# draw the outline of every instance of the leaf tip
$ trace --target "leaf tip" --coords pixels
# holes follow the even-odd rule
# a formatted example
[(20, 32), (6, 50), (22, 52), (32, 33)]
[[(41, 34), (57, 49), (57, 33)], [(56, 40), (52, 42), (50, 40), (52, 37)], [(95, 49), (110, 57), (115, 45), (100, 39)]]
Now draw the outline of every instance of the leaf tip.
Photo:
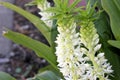
[(8, 33), (8, 31), (2, 31), (3, 36), (4, 35)]

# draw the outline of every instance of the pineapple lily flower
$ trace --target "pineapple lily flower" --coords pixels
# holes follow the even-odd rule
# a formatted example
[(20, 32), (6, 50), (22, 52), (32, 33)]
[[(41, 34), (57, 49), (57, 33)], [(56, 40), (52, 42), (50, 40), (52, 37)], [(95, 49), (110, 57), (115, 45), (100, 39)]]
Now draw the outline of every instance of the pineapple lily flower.
[(110, 74), (111, 76), (112, 71), (113, 73), (112, 67), (108, 61), (109, 60), (105, 59), (105, 55), (104, 55), (105, 53), (104, 52), (100, 52), (100, 49), (102, 45), (100, 44), (99, 43), (99, 34), (98, 36), (97, 31), (94, 24), (93, 20), (94, 20), (96, 19), (92, 16), (95, 16), (96, 14), (97, 18), (99, 13), (100, 15), (100, 12), (95, 13), (94, 8), (95, 10), (96, 2), (95, 4), (92, 9), (92, 7), (91, 6), (89, 1), (86, 7), (86, 10), (82, 11), (84, 14), (81, 14), (83, 20), (81, 21), (80, 22), (80, 27), (81, 25), (80, 32), (80, 39), (83, 46), (82, 45), (81, 50), (85, 57), (89, 58), (88, 59), (87, 63), (91, 64), (89, 65), (91, 66), (88, 66), (92, 68), (90, 69), (86, 72), (87, 77), (82, 80), (98, 80), (96, 79), (103, 80), (111, 80), (107, 77), (109, 77)]
[(38, 3), (37, 7), (38, 5), (38, 7), (41, 11), (38, 13), (42, 16), (41, 19), (47, 26), (51, 28), (53, 24), (53, 20), (49, 20), (52, 15), (53, 17), (53, 14), (49, 12), (44, 11), (51, 7), (50, 3), (46, 0), (42, 0)]
[(87, 76), (85, 79), (86, 80), (90, 79), (91, 80), (98, 80), (96, 79), (105, 80), (109, 80), (108, 78), (108, 74), (110, 74), (114, 71), (110, 68), (113, 66), (109, 65), (111, 64), (107, 62), (107, 58), (106, 60), (103, 52), (99, 52), (100, 47), (101, 49), (101, 44), (99, 44), (99, 37), (95, 28), (95, 26), (93, 22), (91, 21), (87, 23), (87, 20), (85, 23), (81, 24), (80, 35), (81, 43), (85, 46), (81, 48), (82, 53), (87, 57), (88, 57), (88, 62), (91, 62), (91, 65), (88, 67), (91, 67), (91, 70), (89, 70), (86, 72)]
[[(106, 80), (111, 80), (107, 77), (114, 71), (110, 68), (112, 67), (105, 58), (104, 53), (99, 51), (101, 47), (101, 44), (99, 44), (99, 35), (98, 35), (93, 22), (94, 18), (91, 16), (94, 16), (93, 11), (94, 13), (94, 9), (92, 8), (91, 10), (89, 2), (86, 10), (80, 8), (76, 8), (76, 5), (82, 0), (75, 0), (70, 6), (69, 4), (69, 0), (54, 0), (55, 6), (47, 9), (46, 12), (51, 12), (49, 13), (55, 14), (49, 19), (56, 19), (57, 21), (57, 25), (58, 25), (57, 29), (59, 33), (57, 37), (57, 40), (55, 41), (57, 45), (56, 47), (56, 51), (55, 53), (57, 57), (58, 66), (60, 71), (63, 75), (66, 80)], [(80, 33), (76, 31), (77, 25), (80, 24)], [(42, 8), (41, 6), (40, 8)]]
[(80, 50), (80, 40), (79, 33), (76, 32), (76, 23), (73, 22), (75, 21), (70, 21), (70, 23), (68, 23), (68, 24), (64, 26), (62, 25), (63, 26), (58, 26), (58, 31), (59, 33), (56, 41), (57, 45), (56, 49), (56, 53), (55, 53), (57, 57), (58, 66), (60, 70), (63, 74), (64, 78), (67, 80), (79, 80), (81, 75), (83, 75), (84, 74), (85, 66), (87, 66), (85, 63), (84, 65), (85, 59), (83, 59), (83, 55)]

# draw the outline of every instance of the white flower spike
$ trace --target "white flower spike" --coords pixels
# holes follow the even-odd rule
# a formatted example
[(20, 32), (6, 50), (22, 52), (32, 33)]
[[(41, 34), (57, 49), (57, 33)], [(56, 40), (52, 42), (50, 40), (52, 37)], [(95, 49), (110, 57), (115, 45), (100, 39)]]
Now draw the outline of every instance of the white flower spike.
[[(98, 35), (96, 30), (95, 27), (94, 23), (91, 21), (87, 22), (89, 23), (86, 22), (86, 24), (82, 24), (81, 26), (80, 33), (81, 38), (81, 42), (84, 46), (85, 47), (81, 49), (84, 54), (90, 59), (89, 62), (91, 62), (91, 66), (90, 64), (91, 70), (88, 70), (89, 74), (87, 75), (88, 77), (84, 79), (89, 80), (87, 79), (94, 80), (98, 80), (96, 79), (103, 80), (111, 80), (109, 79), (108, 78), (108, 74), (110, 74), (114, 71), (111, 69), (112, 65), (111, 67), (110, 62), (109, 64), (106, 58), (105, 60), (105, 56), (104, 53), (100, 53), (99, 50), (101, 48), (101, 44), (99, 44), (99, 35)], [(86, 26), (87, 25), (89, 26)]]
[[(80, 80), (80, 75), (83, 75), (84, 74), (84, 70), (86, 70), (84, 63), (85, 62), (83, 58), (83, 54), (81, 53), (80, 52), (80, 40), (79, 35), (80, 34), (76, 33), (76, 23), (72, 22), (70, 24), (72, 25), (68, 26), (59, 26), (58, 29), (59, 34), (58, 35), (56, 43), (57, 43), (56, 51), (57, 61), (59, 64), (58, 63), (59, 68), (66, 80)], [(86, 67), (88, 66), (90, 65), (86, 65)]]
[(38, 4), (38, 7), (41, 11), (38, 13), (42, 16), (41, 19), (47, 26), (51, 28), (53, 23), (53, 20), (49, 20), (51, 16), (52, 18), (53, 14), (49, 12), (44, 11), (51, 7), (49, 2), (46, 0), (41, 0), (41, 3)]

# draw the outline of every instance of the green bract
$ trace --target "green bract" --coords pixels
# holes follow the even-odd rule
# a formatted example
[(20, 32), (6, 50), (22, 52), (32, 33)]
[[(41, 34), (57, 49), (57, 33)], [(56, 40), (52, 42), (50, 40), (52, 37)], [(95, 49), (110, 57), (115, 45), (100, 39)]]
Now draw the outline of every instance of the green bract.
[(68, 22), (69, 22), (70, 19), (75, 18), (76, 15), (77, 17), (77, 13), (82, 9), (80, 7), (76, 8), (76, 5), (82, 0), (76, 0), (71, 4), (69, 4), (69, 0), (54, 0), (55, 6), (48, 9), (45, 11), (51, 12), (55, 14), (52, 18), (51, 16), (51, 19), (57, 19), (58, 24), (62, 24), (60, 23), (65, 24)]

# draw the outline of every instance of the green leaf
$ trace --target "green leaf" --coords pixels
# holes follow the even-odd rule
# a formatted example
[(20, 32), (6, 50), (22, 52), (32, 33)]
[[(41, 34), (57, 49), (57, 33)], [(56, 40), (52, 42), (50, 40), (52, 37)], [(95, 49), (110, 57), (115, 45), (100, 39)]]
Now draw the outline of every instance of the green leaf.
[(99, 6), (100, 9), (101, 7), (101, 0), (84, 0), (88, 3), (90, 1), (91, 6), (93, 6), (97, 1), (97, 8)]
[(20, 44), (31, 49), (35, 51), (38, 56), (42, 57), (48, 61), (55, 69), (56, 67), (56, 63), (57, 65), (56, 61), (56, 57), (54, 53), (53, 54), (51, 48), (44, 44), (36, 40), (34, 40), (22, 34), (8, 30), (9, 31), (4, 32), (4, 34), (3, 35), (7, 38), (15, 42), (16, 43)]
[(61, 6), (61, 0), (53, 0), (55, 4), (56, 7), (60, 8)]
[(25, 4), (25, 6), (30, 6), (37, 5), (37, 1), (33, 0), (35, 1), (28, 2), (30, 3)]
[(54, 72), (57, 76), (61, 76), (63, 79), (63, 75), (58, 69), (57, 71), (54, 67), (53, 69), (53, 66), (49, 65), (48, 66), (41, 68), (40, 68), (38, 73), (40, 73), (46, 71), (50, 71)]
[(60, 77), (59, 77), (54, 73), (51, 71), (46, 71), (41, 73), (40, 73), (33, 78), (34, 79), (30, 78), (32, 79), (26, 79), (29, 80), (60, 80)]
[(64, 0), (63, 6), (66, 8), (67, 6), (68, 8), (69, 1), (70, 0)]
[(46, 71), (50, 70), (51, 71), (56, 72), (56, 70), (50, 65), (47, 66), (42, 68), (40, 68), (38, 72), (40, 73)]
[(37, 3), (37, 5), (41, 4), (45, 4), (43, 3), (47, 0), (35, 0)]
[(51, 45), (53, 49), (52, 48), (53, 52), (54, 54), (55, 52), (55, 45), (56, 47), (55, 41), (58, 33), (57, 28), (57, 23), (56, 22), (58, 21), (54, 20), (53, 21), (53, 25), (51, 29), (51, 41), (52, 41)]
[(114, 35), (117, 40), (120, 40), (120, 0), (101, 0), (102, 5), (104, 9), (108, 14), (110, 16), (111, 28)]
[(120, 49), (120, 41), (112, 40), (108, 40), (108, 43), (113, 46)]
[(120, 12), (120, 1), (118, 0), (116, 0), (114, 1), (116, 5)]
[(76, 0), (70, 5), (69, 10), (73, 10), (77, 5), (77, 4), (81, 2), (81, 0)]
[(0, 80), (17, 80), (15, 78), (4, 72), (1, 72), (0, 70)]
[(14, 11), (15, 11), (23, 16), (33, 23), (40, 31), (48, 41), (51, 45), (50, 31), (50, 28), (47, 26), (45, 24), (42, 20), (39, 20), (41, 19), (36, 16), (18, 7), (14, 5), (7, 2), (0, 2), (0, 4)]

